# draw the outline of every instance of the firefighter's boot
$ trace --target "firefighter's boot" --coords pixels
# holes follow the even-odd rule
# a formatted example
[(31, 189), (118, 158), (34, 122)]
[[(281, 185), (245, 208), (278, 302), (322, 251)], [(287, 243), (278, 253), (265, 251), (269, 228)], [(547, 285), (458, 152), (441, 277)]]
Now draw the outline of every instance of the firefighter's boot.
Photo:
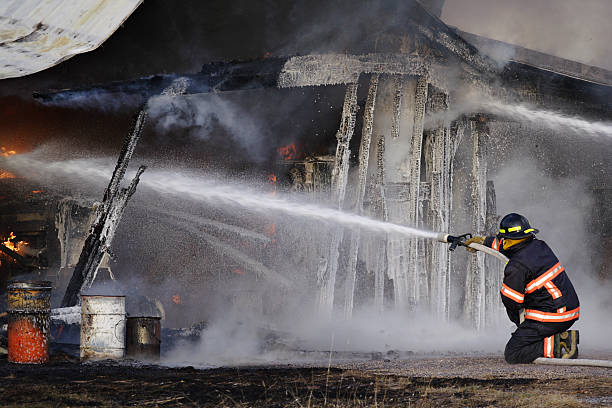
[(569, 330), (561, 333), (556, 334), (554, 337), (555, 342), (554, 353), (554, 358), (573, 359), (578, 359), (579, 330)]

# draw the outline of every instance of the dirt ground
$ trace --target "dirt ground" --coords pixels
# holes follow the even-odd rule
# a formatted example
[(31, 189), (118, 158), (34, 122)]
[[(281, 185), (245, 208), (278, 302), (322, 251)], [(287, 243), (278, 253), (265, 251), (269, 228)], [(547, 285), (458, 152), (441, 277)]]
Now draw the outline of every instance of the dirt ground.
[(510, 366), (497, 357), (442, 357), (438, 358), (417, 358), (405, 360), (351, 361), (332, 363), (329, 367), (325, 364), (310, 364), (204, 369), (190, 367), (168, 368), (125, 361), (120, 363), (108, 361), (82, 364), (75, 361), (58, 359), (45, 366), (12, 365), (5, 360), (0, 361), (0, 397), (2, 406), (15, 407), (139, 406), (272, 407), (323, 407), (373, 406), (384, 407), (566, 407), (612, 406), (612, 369), (526, 365)]

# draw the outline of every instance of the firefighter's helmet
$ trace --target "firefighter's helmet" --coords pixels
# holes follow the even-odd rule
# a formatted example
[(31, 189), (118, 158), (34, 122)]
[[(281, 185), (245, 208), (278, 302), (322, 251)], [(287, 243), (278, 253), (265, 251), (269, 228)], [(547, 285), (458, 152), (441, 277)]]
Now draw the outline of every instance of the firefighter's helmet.
[(511, 213), (505, 216), (504, 216), (500, 223), (500, 228), (498, 236), (501, 238), (516, 239), (521, 239), (526, 237), (533, 236), (540, 231), (531, 227), (528, 220), (522, 215), (515, 213)]

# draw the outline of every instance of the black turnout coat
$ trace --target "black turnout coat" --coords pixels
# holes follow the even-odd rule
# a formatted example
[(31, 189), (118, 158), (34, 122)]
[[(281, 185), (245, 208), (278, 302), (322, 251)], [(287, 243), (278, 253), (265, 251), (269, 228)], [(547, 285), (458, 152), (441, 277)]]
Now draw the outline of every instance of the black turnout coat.
[(552, 322), (567, 322), (579, 318), (580, 307), (577, 295), (565, 269), (551, 249), (544, 241), (532, 237), (505, 250), (503, 248), (503, 241), (494, 237), (487, 237), (483, 243), (487, 246), (499, 251), (510, 259), (504, 270), (504, 277), (501, 289), (501, 298), (511, 321), (518, 325), (519, 321), (520, 310), (525, 308), (525, 318), (545, 323)]

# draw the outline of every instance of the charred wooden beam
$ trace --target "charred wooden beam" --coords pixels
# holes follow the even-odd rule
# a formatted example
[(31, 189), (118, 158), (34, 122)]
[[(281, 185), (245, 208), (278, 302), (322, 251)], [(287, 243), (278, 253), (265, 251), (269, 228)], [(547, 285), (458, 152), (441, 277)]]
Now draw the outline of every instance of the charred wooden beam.
[[(363, 214), (363, 203), (365, 195), (368, 168), (373, 128), (373, 120), (379, 76), (376, 74), (371, 77), (363, 118), (362, 136), (360, 145), (359, 158), (359, 174), (355, 207), (355, 212), (360, 215)], [(360, 238), (360, 230), (358, 229), (351, 233), (351, 239), (348, 257), (348, 262), (347, 279), (345, 285), (345, 316), (348, 320), (352, 317), (358, 253)]]
[[(385, 193), (385, 170), (384, 166), (385, 144), (385, 140), (384, 135), (380, 135), (377, 145), (376, 166), (376, 186), (375, 190), (378, 191), (378, 198), (376, 208), (376, 213), (381, 220), (388, 221), (388, 215), (386, 198)], [(384, 308), (384, 289), (387, 273), (387, 246), (385, 241), (381, 240), (382, 242), (374, 244), (377, 246), (375, 265), (375, 303), (377, 311), (382, 312)]]
[[(372, 138), (370, 146), (370, 157), (367, 170), (367, 186), (363, 205), (365, 214), (370, 217), (386, 221), (388, 220), (385, 175), (385, 138), (378, 127), (379, 111), (384, 104), (379, 99), (379, 93), (384, 99), (385, 93), (385, 79), (380, 77), (377, 86), (377, 100), (374, 106), (374, 111), (372, 119)], [(374, 304), (378, 312), (383, 312), (384, 304), (385, 283), (387, 275), (387, 236), (382, 234), (375, 236), (369, 234), (360, 236), (360, 246), (364, 250), (360, 258), (364, 263), (366, 270), (374, 276)], [(367, 110), (363, 115), (367, 115)]]
[[(425, 186), (429, 186), (429, 199), (426, 204), (427, 210), (425, 216), (428, 227), (435, 231), (450, 231), (451, 191), (451, 164), (453, 152), (450, 127), (443, 122), (439, 122), (435, 128), (426, 132), (425, 166), (426, 170), (425, 178), (428, 183), (421, 183), (421, 196), (427, 197)], [(448, 250), (435, 243), (425, 242), (429, 259), (427, 267), (430, 280), (430, 303), (431, 309), (440, 319), (448, 319), (448, 282), (450, 274), (450, 260)], [(430, 86), (429, 96), (427, 105), (428, 113), (437, 113), (448, 109), (448, 95)]]
[(27, 261), (27, 259), (16, 252), (5, 246), (1, 244), (0, 245), (0, 252), (2, 252), (8, 256), (12, 258), (18, 263), (24, 267), (29, 268), (33, 266)]
[[(418, 198), (420, 194), (420, 183), (422, 168), (423, 135), (425, 108), (428, 96), (428, 78), (424, 76), (419, 76), (416, 81), (414, 100), (414, 113), (411, 143), (410, 173), (407, 175), (410, 183), (410, 198), (408, 205), (407, 223), (420, 228), (422, 221), (419, 215), (420, 206)], [(429, 292), (428, 276), (425, 267), (424, 239), (412, 239), (409, 243), (408, 270), (408, 280), (414, 282), (408, 290), (409, 296), (409, 304), (413, 307), (416, 303), (427, 304)]]
[(348, 85), (346, 90), (340, 127), (336, 135), (337, 141), (337, 145), (333, 171), (332, 172), (332, 199), (334, 204), (341, 210), (344, 203), (348, 175), (350, 154), (351, 152), (349, 146), (353, 135), (358, 107), (357, 102), (357, 93), (358, 83), (353, 83)]
[(200, 73), (180, 75), (157, 75), (126, 81), (120, 81), (80, 88), (57, 90), (51, 90), (33, 93), (34, 98), (44, 103), (58, 104), (98, 102), (111, 101), (112, 97), (120, 94), (124, 101), (136, 106), (146, 102), (149, 98), (158, 95), (182, 78), (188, 83), (182, 94), (193, 94), (254, 89), (276, 87), (279, 74), (288, 58), (269, 58), (258, 60), (241, 62), (237, 61), (218, 63), (205, 64)]
[(107, 218), (102, 233), (104, 247), (103, 248), (103, 252), (98, 254), (99, 258), (96, 258), (97, 267), (91, 269), (92, 272), (85, 275), (85, 280), (82, 287), (91, 287), (97, 275), (98, 268), (101, 264), (105, 254), (108, 254), (118, 226), (129, 200), (135, 192), (140, 179), (140, 177), (145, 170), (147, 166), (140, 166), (135, 176), (128, 187), (121, 190), (116, 197), (116, 201), (113, 206), (109, 209)]
[[(340, 127), (337, 133), (337, 146), (336, 153), (332, 175), (332, 202), (338, 209), (342, 209), (344, 204), (350, 159), (350, 142), (353, 135), (358, 107), (357, 100), (357, 93), (358, 83), (353, 83), (348, 85), (346, 90)], [(332, 232), (332, 236), (327, 257), (327, 267), (325, 273), (319, 280), (320, 285), (319, 300), (319, 310), (324, 315), (331, 316), (334, 300), (334, 293), (336, 277), (339, 261), (339, 247), (343, 238), (343, 228), (337, 228)]]
[(142, 108), (137, 117), (132, 132), (126, 137), (114, 171), (101, 203), (96, 210), (96, 217), (86, 239), (80, 256), (62, 301), (62, 307), (76, 306), (79, 302), (81, 289), (92, 283), (103, 258), (111, 244), (117, 226), (129, 199), (134, 193), (140, 177), (145, 168), (141, 166), (128, 188), (119, 190), (120, 185), (128, 166), (144, 126), (146, 111)]
[[(375, 131), (385, 134), (385, 148), (388, 153), (384, 155), (385, 184), (387, 188), (386, 206), (390, 222), (418, 227), (421, 220), (421, 208), (420, 192), (422, 167), (421, 163), (423, 143), (423, 124), (428, 91), (427, 76), (404, 76), (399, 79), (390, 77), (386, 82), (384, 97), (386, 103), (381, 99), (382, 107), (376, 112)], [(427, 284), (428, 280), (424, 266), (425, 254), (421, 253), (424, 248), (420, 239), (403, 237), (396, 234), (389, 234), (387, 238), (386, 259), (388, 276), (393, 282), (395, 307), (399, 310), (413, 309), (420, 300), (427, 304)], [(393, 118), (397, 113), (393, 106), (399, 106), (398, 130), (394, 132), (392, 128)], [(396, 102), (398, 95), (401, 101)]]
[[(134, 193), (139, 182), (140, 178), (146, 167), (140, 166), (135, 176), (127, 188), (119, 189), (124, 177), (130, 161), (143, 130), (147, 115), (146, 106), (142, 106), (137, 116), (132, 130), (125, 139), (115, 168), (108, 186), (105, 191), (102, 203), (96, 209), (96, 217), (93, 223), (68, 286), (62, 302), (62, 307), (74, 306), (79, 303), (80, 295), (82, 289), (92, 284), (104, 257), (109, 252), (116, 230), (129, 200)], [(160, 93), (167, 96), (176, 96), (184, 93), (190, 83), (183, 78), (177, 78)]]

